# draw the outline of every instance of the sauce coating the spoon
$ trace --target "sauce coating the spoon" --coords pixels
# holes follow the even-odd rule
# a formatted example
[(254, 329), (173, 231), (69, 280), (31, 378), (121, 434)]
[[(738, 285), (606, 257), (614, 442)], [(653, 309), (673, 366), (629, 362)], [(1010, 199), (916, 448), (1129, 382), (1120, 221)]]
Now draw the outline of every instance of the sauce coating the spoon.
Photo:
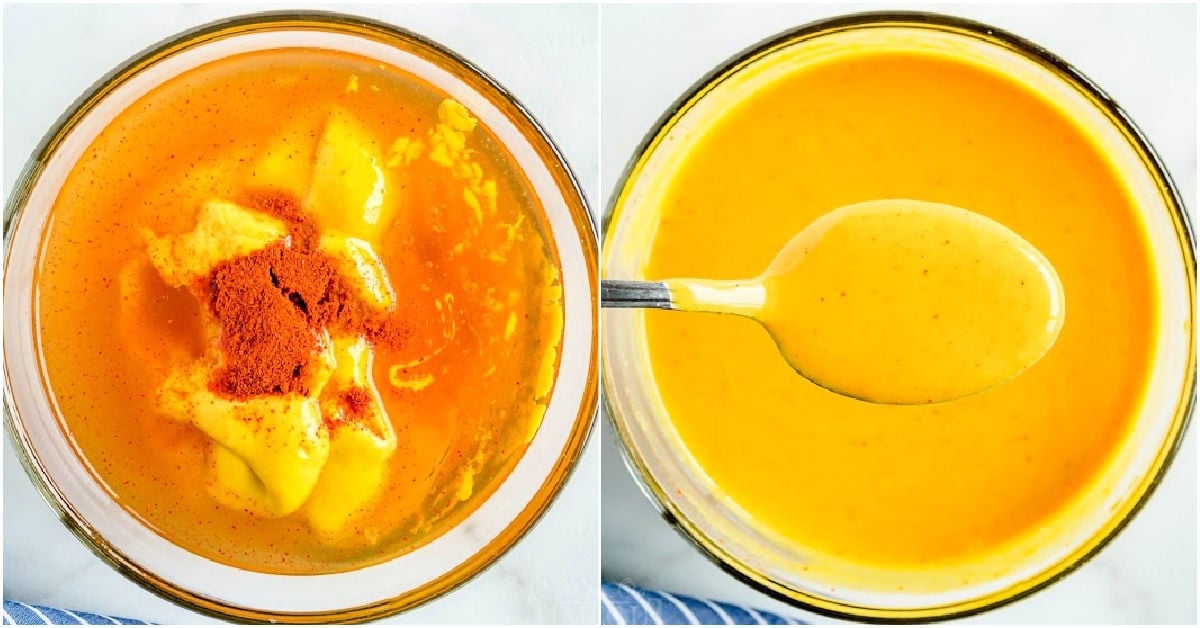
[(1037, 249), (1008, 228), (983, 216), (948, 205), (906, 200), (883, 200), (847, 206), (819, 218), (783, 248), (761, 278), (766, 290), (766, 303), (759, 317), (792, 365), (816, 383), (862, 400), (901, 404), (927, 403), (955, 399), (987, 389), (1014, 377), (1041, 358), (1054, 343), (1063, 323), (1066, 308), (1062, 286), (1052, 265)]
[(759, 278), (745, 281), (668, 280), (677, 309), (734, 313), (754, 318), (766, 327), (792, 368), (817, 384), (844, 395), (875, 403), (916, 404), (944, 402), (980, 392), (1013, 378), (1041, 358), (1054, 343), (1063, 323), (1066, 308), (1062, 286), (1052, 265), (1035, 247), (1001, 224), (978, 214), (949, 205), (895, 198), (848, 205), (820, 217), (789, 241)]

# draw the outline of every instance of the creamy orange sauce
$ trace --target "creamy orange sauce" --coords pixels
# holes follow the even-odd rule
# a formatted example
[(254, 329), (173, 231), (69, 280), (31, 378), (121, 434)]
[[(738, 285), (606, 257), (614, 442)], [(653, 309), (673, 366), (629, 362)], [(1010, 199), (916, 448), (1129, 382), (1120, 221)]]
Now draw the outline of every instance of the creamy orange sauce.
[[(217, 61), (172, 79), (132, 105), (105, 129), (81, 157), (56, 200), (42, 247), (36, 306), (42, 360), (65, 430), (118, 502), (170, 541), (213, 560), (253, 570), (281, 573), (320, 573), (356, 568), (410, 551), (443, 533), (477, 508), (510, 472), (540, 424), (555, 370), (562, 331), (562, 300), (557, 258), (542, 210), (514, 159), (486, 127), (462, 124), (471, 115), (434, 87), (393, 67), (355, 56), (314, 49), (249, 53)], [(161, 389), (176, 368), (199, 359), (207, 350), (203, 307), (193, 294), (164, 280), (198, 256), (185, 254), (165, 271), (149, 257), (147, 239), (181, 237), (198, 228), (202, 208), (265, 188), (295, 193), (315, 207), (350, 202), (366, 212), (328, 212), (317, 218), (333, 249), (346, 254), (381, 301), (394, 302), (410, 333), (401, 349), (375, 348), (368, 376), (378, 391), (395, 437), (376, 487), (354, 475), (354, 461), (340, 460), (319, 471), (355, 482), (314, 492), (310, 500), (338, 500), (354, 492), (368, 500), (345, 522), (311, 503), (285, 516), (265, 516), (235, 507), (212, 491), (217, 466), (225, 464), (208, 433), (164, 410)], [(318, 143), (331, 120), (360, 127), (362, 150), (324, 148)], [(392, 294), (372, 278), (382, 276), (345, 234), (364, 234), (383, 266)], [(367, 186), (348, 172), (380, 173)], [(337, 352), (362, 352), (335, 340)], [(321, 534), (321, 526), (338, 528), (338, 535)], [(360, 377), (344, 368), (332, 377)]]
[[(799, 66), (717, 115), (665, 183), (645, 278), (700, 277), (731, 280), (757, 276), (791, 236), (834, 208), (876, 199), (909, 198), (968, 208), (1004, 224), (1041, 251), (1059, 273), (1069, 311), (1056, 343), (1040, 361), (1014, 379), (974, 396), (936, 405), (888, 407), (840, 396), (796, 375), (762, 326), (741, 317), (651, 311), (646, 314), (646, 337), (655, 382), (671, 421), (690, 453), (709, 478), (763, 529), (799, 548), (812, 561), (826, 557), (874, 567), (913, 569), (974, 562), (1048, 523), (1092, 480), (1124, 437), (1146, 384), (1154, 330), (1156, 289), (1138, 210), (1105, 156), (1067, 115), (1014, 80), (947, 55), (865, 50)], [(871, 322), (849, 319), (826, 349), (870, 353), (870, 346), (857, 346), (853, 327)], [(845, 278), (882, 261), (864, 246), (845, 264)]]

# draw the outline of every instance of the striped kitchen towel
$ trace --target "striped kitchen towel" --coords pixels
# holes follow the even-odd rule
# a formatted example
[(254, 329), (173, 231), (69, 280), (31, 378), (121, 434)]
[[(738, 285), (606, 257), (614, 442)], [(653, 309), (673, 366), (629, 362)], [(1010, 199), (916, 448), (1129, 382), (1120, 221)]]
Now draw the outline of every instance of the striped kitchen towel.
[(48, 624), (65, 625), (148, 625), (145, 621), (129, 619), (76, 611), (26, 604), (19, 602), (4, 600), (3, 605), (3, 624), (30, 625), (44, 625)]
[(603, 582), (601, 594), (601, 623), (605, 625), (670, 625), (693, 624), (716, 625), (799, 625), (803, 622), (770, 612), (750, 608), (736, 604), (706, 600), (662, 591), (651, 590), (615, 582)]

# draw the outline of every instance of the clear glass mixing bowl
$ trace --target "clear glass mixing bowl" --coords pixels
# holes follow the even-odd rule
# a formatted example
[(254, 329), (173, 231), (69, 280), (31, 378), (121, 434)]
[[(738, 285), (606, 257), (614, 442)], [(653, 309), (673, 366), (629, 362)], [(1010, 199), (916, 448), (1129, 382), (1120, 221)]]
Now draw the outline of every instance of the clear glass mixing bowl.
[(1015, 600), (1049, 584), (1085, 562), (1118, 533), (1150, 495), (1180, 443), (1195, 402), (1195, 246), (1180, 197), (1162, 163), (1127, 115), (1089, 79), (1053, 54), (1007, 32), (962, 19), (923, 13), (864, 13), (820, 21), (780, 34), (741, 52), (697, 82), (658, 121), (629, 162), (606, 210), (601, 268), (605, 279), (642, 279), (655, 231), (654, 213), (670, 175), (715, 112), (772, 79), (833, 51), (885, 46), (889, 49), (950, 51), (1018, 78), (1067, 110), (1088, 129), (1113, 160), (1142, 211), (1161, 287), (1160, 334), (1148, 390), (1132, 429), (1105, 472), (1069, 508), (1063, 519), (1072, 523), (1030, 535), (1013, 553), (1023, 556), (1016, 564), (972, 565), (968, 571), (946, 571), (937, 580), (953, 584), (918, 591), (906, 586), (905, 573), (849, 564), (837, 566), (846, 576), (836, 582), (815, 570), (803, 569), (804, 556), (760, 530), (704, 473), (678, 437), (656, 388), (648, 352), (643, 312), (632, 310), (605, 310), (602, 316), (602, 377), (604, 407), (620, 439), (629, 469), (666, 518), (716, 564), (755, 588), (803, 608), (833, 616), (880, 621), (919, 621), (968, 615)]
[[(499, 558), (536, 523), (566, 481), (587, 439), (597, 409), (597, 243), (584, 198), (564, 158), (534, 118), (508, 93), (480, 69), (440, 45), (399, 28), (361, 18), (322, 12), (284, 12), (256, 14), (219, 21), (177, 35), (143, 52), (103, 78), (72, 105), (47, 134), (22, 173), (6, 205), (4, 291), (5, 423), (30, 477), (67, 526), (99, 556), (150, 591), (197, 610), (235, 620), (338, 623), (378, 618), (421, 604), (462, 584)], [(356, 571), (314, 576), (283, 576), (241, 570), (193, 555), (160, 536), (119, 505), (89, 471), (58, 418), (38, 356), (34, 293), (39, 243), (58, 189), (85, 148), (119, 112), (160, 83), (200, 64), (236, 53), (283, 47), (316, 47), (355, 53), (389, 63), (429, 81), (469, 108), (510, 149), (546, 212), (561, 264), (565, 310), (562, 352), (550, 403), (541, 425), (520, 461), (495, 492), (458, 526), (407, 555)]]

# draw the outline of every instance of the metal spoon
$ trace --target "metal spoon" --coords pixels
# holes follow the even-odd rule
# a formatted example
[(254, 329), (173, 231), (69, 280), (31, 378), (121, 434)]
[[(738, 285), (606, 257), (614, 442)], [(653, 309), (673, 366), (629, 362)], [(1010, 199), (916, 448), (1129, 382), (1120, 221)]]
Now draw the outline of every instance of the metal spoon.
[(648, 308), (737, 315), (757, 321), (765, 328), (793, 369), (815, 383), (837, 393), (874, 403), (899, 404), (939, 403), (975, 394), (1010, 380), (1037, 362), (1054, 345), (1065, 318), (1065, 297), (1055, 269), (1041, 252), (1014, 232), (989, 218), (950, 205), (899, 199), (858, 203), (823, 215), (790, 240), (760, 275), (746, 280), (670, 279), (659, 281), (603, 280), (600, 299), (604, 308)]

